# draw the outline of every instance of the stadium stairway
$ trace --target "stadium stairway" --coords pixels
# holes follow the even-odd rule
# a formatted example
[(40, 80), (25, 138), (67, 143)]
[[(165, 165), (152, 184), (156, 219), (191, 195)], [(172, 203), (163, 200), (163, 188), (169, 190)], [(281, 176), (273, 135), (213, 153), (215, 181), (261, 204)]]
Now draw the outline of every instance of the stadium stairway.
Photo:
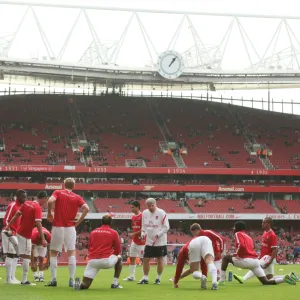
[(97, 213), (97, 209), (96, 211), (93, 200), (89, 197), (84, 197), (85, 202), (86, 202), (90, 209), (90, 212), (93, 213)]

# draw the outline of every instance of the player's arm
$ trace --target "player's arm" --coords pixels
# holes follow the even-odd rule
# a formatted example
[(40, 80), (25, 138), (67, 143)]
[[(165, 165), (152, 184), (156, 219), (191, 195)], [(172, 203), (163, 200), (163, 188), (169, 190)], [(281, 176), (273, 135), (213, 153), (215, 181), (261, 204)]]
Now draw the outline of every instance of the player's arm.
[(145, 214), (143, 211), (142, 216), (142, 223), (141, 234), (141, 238), (144, 239), (146, 237), (147, 233), (147, 229), (145, 221)]
[(54, 192), (50, 198), (48, 199), (47, 208), (47, 220), (50, 222), (54, 221), (53, 220), (53, 216), (52, 212), (53, 208), (53, 204), (56, 202), (58, 191), (54, 191)]
[(41, 240), (41, 244), (45, 247), (46, 247), (48, 243), (47, 242), (44, 235), (42, 227), (41, 220), (35, 220), (36, 224)]
[(113, 254), (117, 256), (118, 255), (121, 253), (121, 247), (120, 238), (117, 232), (116, 232), (114, 237), (113, 246), (114, 250)]
[(14, 224), (17, 219), (22, 215), (22, 213), (19, 209), (19, 211), (17, 211), (15, 215), (13, 217), (8, 223), (6, 227), (2, 228), (5, 230), (9, 230), (12, 224)]
[(178, 287), (178, 283), (181, 278), (182, 273), (185, 262), (185, 257), (183, 253), (183, 251), (180, 251), (177, 262), (177, 264), (174, 279), (174, 287)]
[(266, 268), (270, 265), (271, 265), (274, 259), (276, 260), (277, 255), (278, 251), (277, 243), (277, 239), (276, 235), (272, 235), (271, 239), (270, 240), (270, 244), (272, 251), (271, 257), (269, 261), (265, 264), (264, 268)]
[(81, 214), (79, 218), (75, 223), (74, 226), (76, 227), (82, 223), (82, 222), (85, 218), (89, 211), (89, 207), (85, 202), (81, 207)]
[(50, 264), (50, 246), (48, 243), (47, 250), (47, 260), (45, 265), (44, 266), (45, 269), (48, 269)]
[(159, 238), (164, 234), (166, 234), (169, 230), (170, 228), (168, 219), (167, 214), (165, 214), (162, 221), (162, 226), (158, 233), (157, 232), (157, 237)]
[(134, 232), (129, 233), (130, 238), (131, 237), (136, 236), (140, 236), (142, 231), (143, 230), (138, 230), (140, 231)]
[(36, 262), (34, 260), (34, 251), (35, 245), (32, 245), (31, 254), (31, 269), (34, 270), (35, 270), (36, 266)]

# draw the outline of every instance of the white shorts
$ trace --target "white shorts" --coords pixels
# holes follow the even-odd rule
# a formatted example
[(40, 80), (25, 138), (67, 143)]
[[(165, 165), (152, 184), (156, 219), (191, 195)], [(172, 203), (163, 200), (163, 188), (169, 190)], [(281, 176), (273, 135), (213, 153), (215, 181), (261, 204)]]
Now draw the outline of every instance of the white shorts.
[(275, 258), (270, 265), (265, 270), (264, 268), (265, 264), (271, 260), (271, 256), (267, 255), (266, 255), (260, 259), (260, 264), (264, 271), (265, 275), (274, 275), (274, 267), (276, 263), (276, 262)]
[(200, 262), (202, 257), (204, 259), (206, 255), (211, 254), (214, 258), (214, 252), (211, 240), (207, 237), (203, 236), (195, 238), (191, 241), (188, 247), (189, 251), (189, 262)]
[(135, 244), (132, 240), (129, 251), (129, 256), (132, 257), (136, 257), (143, 258), (145, 245), (139, 245)]
[(18, 243), (19, 253), (21, 255), (26, 255), (30, 256), (31, 254), (32, 243), (31, 240), (17, 234)]
[[(6, 234), (5, 235), (2, 231), (1, 233), (2, 241), (3, 253), (5, 254), (9, 253), (10, 254), (16, 254), (16, 252), (14, 248), (12, 243), (10, 241)], [(13, 237), (16, 241), (17, 243), (17, 238), (18, 237), (15, 236), (11, 237), (11, 240)]]
[(232, 259), (234, 266), (238, 267), (242, 269), (248, 269), (252, 271), (256, 277), (265, 277), (265, 275), (264, 271), (261, 267), (259, 259), (251, 258), (243, 258), (245, 259), (233, 257)]
[(47, 247), (44, 247), (40, 245), (39, 246), (35, 245), (34, 244), (34, 248), (33, 253), (35, 258), (39, 257), (43, 257), (43, 259), (46, 255), (47, 251)]
[(55, 251), (62, 252), (63, 246), (65, 251), (74, 250), (76, 249), (76, 232), (75, 227), (52, 227), (52, 233), (51, 231), (52, 236), (51, 238), (50, 249)]
[(89, 260), (84, 272), (84, 277), (91, 278), (89, 279), (94, 279), (99, 271), (101, 270), (99, 269), (109, 269), (114, 267), (118, 261), (118, 256), (114, 255), (112, 255), (108, 258), (102, 259), (93, 259)]

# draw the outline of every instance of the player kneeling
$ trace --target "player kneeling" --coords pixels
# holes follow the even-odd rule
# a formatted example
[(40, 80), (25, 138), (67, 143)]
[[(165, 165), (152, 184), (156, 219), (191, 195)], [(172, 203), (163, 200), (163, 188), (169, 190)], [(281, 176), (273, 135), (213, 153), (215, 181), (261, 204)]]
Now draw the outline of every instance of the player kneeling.
[(122, 268), (122, 259), (120, 255), (121, 249), (120, 241), (119, 236), (117, 232), (111, 228), (112, 218), (109, 214), (102, 217), (102, 226), (98, 228), (91, 232), (90, 236), (88, 254), (88, 264), (85, 269), (82, 283), (80, 283), (80, 279), (76, 277), (74, 286), (75, 290), (79, 290), (88, 289), (92, 283), (98, 272), (102, 269), (108, 269), (113, 268), (115, 269), (114, 278), (110, 288), (116, 289), (117, 288), (122, 288), (119, 283), (119, 278)]
[[(31, 243), (32, 241), (31, 262), (31, 268), (34, 273), (34, 281), (37, 282), (44, 282), (44, 269), (48, 269), (50, 261), (50, 247), (49, 247), (51, 240), (51, 235), (49, 231), (45, 228), (43, 226), (42, 230), (46, 241), (47, 241), (48, 245), (49, 246), (45, 247), (42, 245), (40, 236), (37, 228), (34, 228), (32, 232)], [(45, 265), (44, 262), (45, 259), (47, 253), (47, 261)], [(37, 269), (39, 268), (39, 274), (37, 270)]]
[(295, 285), (297, 283), (288, 275), (283, 276), (285, 277), (280, 278), (268, 279), (265, 274), (261, 266), (257, 255), (254, 249), (254, 244), (252, 238), (246, 234), (246, 224), (241, 221), (235, 223), (234, 227), (235, 241), (237, 252), (233, 255), (227, 255), (223, 257), (221, 269), (221, 279), (218, 284), (224, 284), (226, 279), (226, 271), (229, 263), (233, 264), (233, 265), (242, 269), (249, 269), (259, 280), (263, 285), (272, 285), (279, 284), (285, 282), (289, 284)]

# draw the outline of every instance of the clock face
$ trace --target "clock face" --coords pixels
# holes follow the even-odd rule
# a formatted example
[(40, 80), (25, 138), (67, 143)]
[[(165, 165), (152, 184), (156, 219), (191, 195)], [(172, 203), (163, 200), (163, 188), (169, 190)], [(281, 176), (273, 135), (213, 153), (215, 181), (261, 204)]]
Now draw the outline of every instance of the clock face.
[(174, 51), (166, 51), (159, 56), (158, 61), (158, 70), (159, 74), (165, 78), (169, 79), (173, 79), (178, 77), (182, 74), (183, 70), (183, 61), (182, 57), (178, 52)]

